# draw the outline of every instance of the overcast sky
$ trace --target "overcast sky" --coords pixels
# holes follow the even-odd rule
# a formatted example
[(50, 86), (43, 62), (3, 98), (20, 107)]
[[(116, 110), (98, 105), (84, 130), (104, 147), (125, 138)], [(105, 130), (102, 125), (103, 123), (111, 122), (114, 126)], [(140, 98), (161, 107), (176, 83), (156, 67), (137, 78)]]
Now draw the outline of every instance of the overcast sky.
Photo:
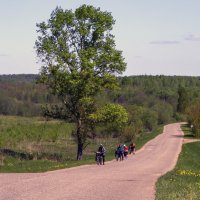
[(0, 0), (0, 74), (10, 74), (31, 73), (38, 74), (40, 67), (36, 62), (37, 60), (35, 51), (33, 47), (37, 38), (36, 28), (36, 24), (49, 19), (51, 13), (58, 5), (65, 9), (75, 9), (81, 5), (86, 4), (101, 8), (101, 10), (111, 12), (116, 22), (112, 33), (115, 34), (116, 48), (123, 51), (123, 55), (127, 64), (127, 69), (124, 75), (177, 75), (200, 76), (200, 0), (108, 0), (45, 0)]

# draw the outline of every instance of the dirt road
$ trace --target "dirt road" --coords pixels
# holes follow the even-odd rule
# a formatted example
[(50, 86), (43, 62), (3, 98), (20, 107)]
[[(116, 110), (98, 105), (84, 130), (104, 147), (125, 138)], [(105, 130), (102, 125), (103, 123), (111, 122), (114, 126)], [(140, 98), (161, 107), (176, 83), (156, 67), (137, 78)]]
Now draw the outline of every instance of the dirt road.
[(164, 129), (164, 132), (153, 140), (149, 142), (139, 151), (134, 155), (129, 156), (128, 160), (121, 162), (113, 161), (107, 162), (105, 166), (90, 165), (44, 173), (28, 174), (0, 174), (0, 200), (123, 200), (154, 200), (155, 185), (157, 178), (174, 167), (181, 149), (183, 138), (179, 123), (167, 125)]

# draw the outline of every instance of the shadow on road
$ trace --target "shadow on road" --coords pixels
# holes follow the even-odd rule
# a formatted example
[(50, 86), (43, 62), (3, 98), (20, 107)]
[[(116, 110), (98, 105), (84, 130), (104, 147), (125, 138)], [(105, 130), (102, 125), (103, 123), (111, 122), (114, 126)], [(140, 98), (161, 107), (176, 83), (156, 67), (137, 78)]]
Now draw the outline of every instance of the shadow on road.
[(180, 138), (184, 138), (184, 135), (172, 135), (172, 137)]

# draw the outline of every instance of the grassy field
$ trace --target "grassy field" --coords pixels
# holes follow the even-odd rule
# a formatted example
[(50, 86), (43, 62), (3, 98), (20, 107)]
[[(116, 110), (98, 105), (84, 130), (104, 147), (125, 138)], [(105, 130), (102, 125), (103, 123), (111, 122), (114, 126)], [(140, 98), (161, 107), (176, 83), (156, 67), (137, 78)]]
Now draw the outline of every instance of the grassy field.
[[(200, 150), (200, 142), (196, 142), (192, 143), (184, 144), (176, 166), (174, 170), (161, 177), (158, 181), (156, 185), (156, 200), (199, 200), (200, 198), (200, 158), (199, 154)], [(184, 131), (186, 137), (189, 138), (193, 137), (193, 135), (189, 127), (185, 126), (181, 127)]]
[[(118, 138), (107, 137), (90, 140), (90, 143), (84, 151), (83, 161), (76, 161), (76, 144), (74, 139), (71, 134), (74, 129), (73, 124), (60, 121), (46, 121), (42, 118), (28, 118), (8, 116), (0, 116), (0, 149), (10, 149), (17, 153), (15, 156), (10, 156), (0, 153), (0, 172), (40, 172), (76, 166), (86, 164), (90, 164), (95, 163), (94, 158), (94, 153), (97, 149), (100, 143), (103, 143), (106, 148), (106, 161), (114, 159), (114, 151), (118, 142), (119, 144)], [(145, 143), (159, 134), (162, 133), (163, 127), (158, 127), (153, 133), (143, 133), (137, 140), (137, 149), (141, 148)], [(20, 156), (22, 152), (32, 158), (30, 159), (22, 159)]]

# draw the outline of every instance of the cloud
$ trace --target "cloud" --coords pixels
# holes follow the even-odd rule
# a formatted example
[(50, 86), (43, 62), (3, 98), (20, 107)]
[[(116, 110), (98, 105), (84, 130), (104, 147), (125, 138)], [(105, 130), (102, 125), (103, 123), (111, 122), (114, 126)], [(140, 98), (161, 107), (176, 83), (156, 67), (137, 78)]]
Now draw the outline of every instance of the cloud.
[(158, 40), (156, 41), (151, 41), (150, 44), (157, 45), (170, 45), (179, 44), (180, 42), (181, 41), (171, 40)]
[(200, 35), (190, 34), (184, 38), (186, 39), (184, 40), (195, 41), (200, 41)]

